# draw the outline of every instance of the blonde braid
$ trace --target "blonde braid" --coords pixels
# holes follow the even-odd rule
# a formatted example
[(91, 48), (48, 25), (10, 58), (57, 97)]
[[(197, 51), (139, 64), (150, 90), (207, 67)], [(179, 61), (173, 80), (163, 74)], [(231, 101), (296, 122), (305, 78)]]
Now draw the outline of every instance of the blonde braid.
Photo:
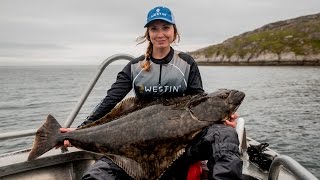
[(145, 54), (145, 61), (143, 65), (142, 66), (143, 69), (148, 72), (149, 70), (150, 72), (150, 61), (152, 50), (152, 46), (153, 48), (152, 42), (151, 44), (150, 40)]

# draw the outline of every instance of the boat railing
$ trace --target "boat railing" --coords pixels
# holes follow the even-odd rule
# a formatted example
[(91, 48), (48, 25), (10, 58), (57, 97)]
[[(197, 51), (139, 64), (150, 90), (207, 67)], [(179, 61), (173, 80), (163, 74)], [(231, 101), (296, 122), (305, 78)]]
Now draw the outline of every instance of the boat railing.
[(302, 180), (318, 180), (318, 179), (300, 164), (296, 161), (290, 157), (285, 155), (278, 155), (273, 161), (269, 170), (268, 180), (277, 180), (279, 177), (280, 171), (282, 167), (283, 167), (291, 172), (297, 179)]
[(78, 102), (68, 117), (64, 125), (64, 127), (70, 127), (74, 120), (78, 114), (82, 106), (91, 92), (96, 83), (107, 66), (113, 62), (119, 60), (128, 60), (130, 61), (134, 59), (134, 57), (130, 55), (124, 54), (116, 54), (106, 59), (99, 67), (95, 77), (92, 79), (88, 86), (86, 91), (82, 94)]
[[(90, 82), (88, 86), (81, 96), (76, 105), (73, 109), (65, 122), (63, 127), (70, 127), (74, 120), (78, 114), (84, 103), (91, 92), (96, 83), (107, 66), (113, 62), (119, 60), (128, 60), (130, 61), (134, 59), (134, 57), (130, 55), (126, 54), (116, 54), (112, 56), (111, 56), (102, 62), (99, 66), (96, 74), (92, 80)], [(23, 130), (12, 132), (0, 133), (0, 140), (4, 140), (17, 138), (31, 136), (35, 135), (36, 131), (36, 129), (30, 129), (28, 130)]]

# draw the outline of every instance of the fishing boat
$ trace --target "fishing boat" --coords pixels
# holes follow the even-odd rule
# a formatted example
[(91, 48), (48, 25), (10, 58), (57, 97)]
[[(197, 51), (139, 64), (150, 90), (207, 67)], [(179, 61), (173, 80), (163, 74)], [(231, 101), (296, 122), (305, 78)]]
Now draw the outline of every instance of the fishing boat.
[[(0, 155), (0, 180), (13, 180), (17, 179), (22, 180), (38, 179), (45, 180), (57, 179), (74, 180), (81, 179), (82, 175), (88, 167), (94, 163), (98, 159), (104, 155), (82, 150), (71, 147), (66, 151), (59, 149), (53, 149), (36, 159), (31, 161), (27, 161), (30, 149), (26, 149), (18, 151), (7, 153)], [(238, 134), (240, 144), (239, 147), (241, 158), (243, 161), (243, 179), (252, 180), (274, 180), (278, 179), (283, 180), (291, 180), (295, 179), (310, 180), (316, 180), (317, 178), (294, 159), (288, 156), (280, 154), (269, 148), (267, 143), (260, 143), (246, 136), (245, 120), (239, 117), (236, 129)], [(95, 76), (91, 81), (67, 119), (63, 127), (70, 127), (87, 98), (106, 67), (113, 62), (119, 60), (134, 60), (133, 56), (125, 54), (116, 54), (106, 59), (99, 67)], [(0, 140), (6, 140), (35, 135), (36, 130), (24, 130), (24, 131), (5, 133), (0, 133)], [(201, 179), (206, 179), (206, 175), (207, 170), (205, 160), (202, 164), (203, 174)]]

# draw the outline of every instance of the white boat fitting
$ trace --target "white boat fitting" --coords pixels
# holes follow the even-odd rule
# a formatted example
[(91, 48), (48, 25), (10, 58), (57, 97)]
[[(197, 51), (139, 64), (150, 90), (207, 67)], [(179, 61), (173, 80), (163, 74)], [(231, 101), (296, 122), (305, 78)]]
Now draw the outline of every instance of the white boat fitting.
[[(0, 155), (0, 180), (22, 180), (39, 179), (43, 180), (60, 179), (73, 180), (80, 179), (85, 170), (98, 159), (104, 155), (72, 148), (69, 148), (69, 151), (63, 152), (59, 149), (53, 149), (43, 155), (39, 158), (31, 161), (27, 161), (30, 149), (13, 152)], [(241, 157), (243, 161), (243, 179), (254, 180), (277, 180), (275, 179), (286, 180), (300, 179), (305, 180), (314, 180), (318, 179), (295, 160), (287, 156), (278, 154), (263, 143), (262, 144), (246, 136), (245, 123), (244, 118), (239, 118), (237, 127), (236, 128), (240, 143), (239, 148), (241, 153)], [(130, 55), (122, 54), (118, 54), (108, 58), (99, 66), (98, 71), (83, 94), (65, 122), (64, 127), (70, 127), (88, 96), (106, 67), (111, 63), (117, 60), (131, 60), (135, 58)], [(12, 139), (21, 137), (32, 136), (35, 134), (36, 130), (26, 130), (24, 131), (5, 133), (0, 133), (0, 140)]]

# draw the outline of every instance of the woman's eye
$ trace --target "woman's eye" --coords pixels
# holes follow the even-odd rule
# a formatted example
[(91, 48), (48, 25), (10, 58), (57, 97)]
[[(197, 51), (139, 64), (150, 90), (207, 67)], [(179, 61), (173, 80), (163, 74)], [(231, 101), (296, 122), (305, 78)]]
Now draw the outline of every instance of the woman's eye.
[(171, 27), (168, 26), (165, 26), (164, 25), (163, 30), (167, 30)]
[(156, 31), (156, 29), (157, 28), (153, 27), (149, 29), (152, 31)]

